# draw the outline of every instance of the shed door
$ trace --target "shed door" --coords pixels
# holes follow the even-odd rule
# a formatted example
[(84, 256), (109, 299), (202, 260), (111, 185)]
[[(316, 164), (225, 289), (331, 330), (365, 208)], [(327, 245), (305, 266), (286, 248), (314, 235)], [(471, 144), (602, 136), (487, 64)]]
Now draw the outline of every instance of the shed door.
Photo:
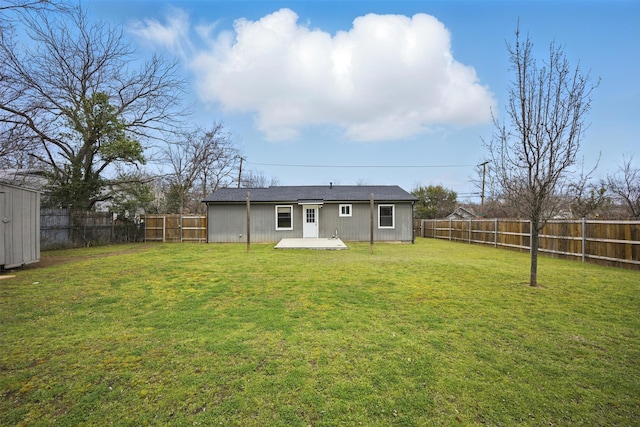
[(0, 266), (5, 265), (6, 263), (5, 251), (5, 247), (8, 243), (8, 229), (7, 231), (8, 223), (8, 219), (7, 215), (6, 206), (5, 193), (0, 191)]
[(318, 206), (314, 205), (303, 205), (303, 238), (318, 238), (318, 210), (319, 212)]

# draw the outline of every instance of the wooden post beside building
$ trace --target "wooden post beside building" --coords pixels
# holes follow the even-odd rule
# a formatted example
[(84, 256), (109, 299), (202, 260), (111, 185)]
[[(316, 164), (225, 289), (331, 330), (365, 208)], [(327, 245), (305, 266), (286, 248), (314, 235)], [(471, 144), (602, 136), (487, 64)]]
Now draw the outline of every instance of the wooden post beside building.
[(374, 195), (375, 194), (371, 193), (370, 198), (370, 250), (373, 255), (374, 235)]
[(246, 199), (247, 219), (247, 228), (246, 232), (247, 240), (247, 252), (250, 252), (250, 200), (250, 192), (247, 192)]

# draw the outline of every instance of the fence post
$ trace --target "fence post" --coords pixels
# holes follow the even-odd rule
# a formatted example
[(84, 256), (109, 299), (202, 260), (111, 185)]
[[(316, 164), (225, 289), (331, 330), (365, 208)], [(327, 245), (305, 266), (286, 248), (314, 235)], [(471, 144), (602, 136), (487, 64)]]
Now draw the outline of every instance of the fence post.
[(373, 254), (374, 252), (373, 248), (374, 246), (374, 195), (372, 192), (370, 195), (370, 253)]
[(586, 260), (586, 219), (582, 218), (581, 230), (582, 238), (582, 262), (584, 263)]
[(494, 220), (494, 247), (497, 247), (498, 226), (498, 220), (496, 217)]
[(452, 220), (450, 217), (449, 222), (449, 241), (453, 240), (452, 239)]
[(469, 219), (469, 231), (468, 236), (469, 234), (469, 239), (468, 243), (471, 244), (472, 233), (471, 229), (472, 231), (472, 221), (473, 220)]
[(247, 239), (246, 248), (247, 252), (250, 252), (251, 246), (251, 233), (250, 235), (251, 227), (251, 208), (250, 195), (250, 191), (247, 191), (246, 198), (246, 215), (247, 219), (246, 226), (246, 231)]

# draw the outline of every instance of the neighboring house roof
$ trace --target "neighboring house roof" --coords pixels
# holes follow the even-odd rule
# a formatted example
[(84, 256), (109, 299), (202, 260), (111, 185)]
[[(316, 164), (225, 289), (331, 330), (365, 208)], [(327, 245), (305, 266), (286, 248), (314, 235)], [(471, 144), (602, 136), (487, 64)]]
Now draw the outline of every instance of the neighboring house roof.
[(10, 182), (5, 181), (0, 178), (0, 186), (10, 188), (19, 189), (17, 190), (32, 192), (37, 193), (41, 193), (40, 191), (33, 188), (18, 184)]
[(447, 219), (474, 219), (479, 217), (469, 209), (459, 206), (452, 213), (447, 216)]
[(266, 188), (221, 188), (203, 200), (204, 203), (232, 203), (245, 202), (247, 193), (249, 191), (251, 202), (304, 202), (311, 203), (334, 202), (360, 202), (369, 201), (372, 192), (376, 201), (413, 202), (418, 199), (398, 186), (357, 186), (325, 185), (323, 186), (273, 186)]
[(48, 181), (44, 176), (43, 172), (39, 170), (23, 169), (8, 169), (4, 170), (0, 170), (0, 182), (7, 184), (11, 184), (14, 186), (31, 189), (39, 191), (43, 191)]

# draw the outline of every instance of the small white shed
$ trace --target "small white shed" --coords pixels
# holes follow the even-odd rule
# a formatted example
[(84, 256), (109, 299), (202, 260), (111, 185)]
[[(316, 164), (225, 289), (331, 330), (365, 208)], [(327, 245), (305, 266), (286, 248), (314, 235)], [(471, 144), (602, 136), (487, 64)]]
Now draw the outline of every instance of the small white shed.
[(40, 257), (40, 193), (35, 190), (0, 182), (0, 269), (7, 269), (21, 266), (39, 261)]

